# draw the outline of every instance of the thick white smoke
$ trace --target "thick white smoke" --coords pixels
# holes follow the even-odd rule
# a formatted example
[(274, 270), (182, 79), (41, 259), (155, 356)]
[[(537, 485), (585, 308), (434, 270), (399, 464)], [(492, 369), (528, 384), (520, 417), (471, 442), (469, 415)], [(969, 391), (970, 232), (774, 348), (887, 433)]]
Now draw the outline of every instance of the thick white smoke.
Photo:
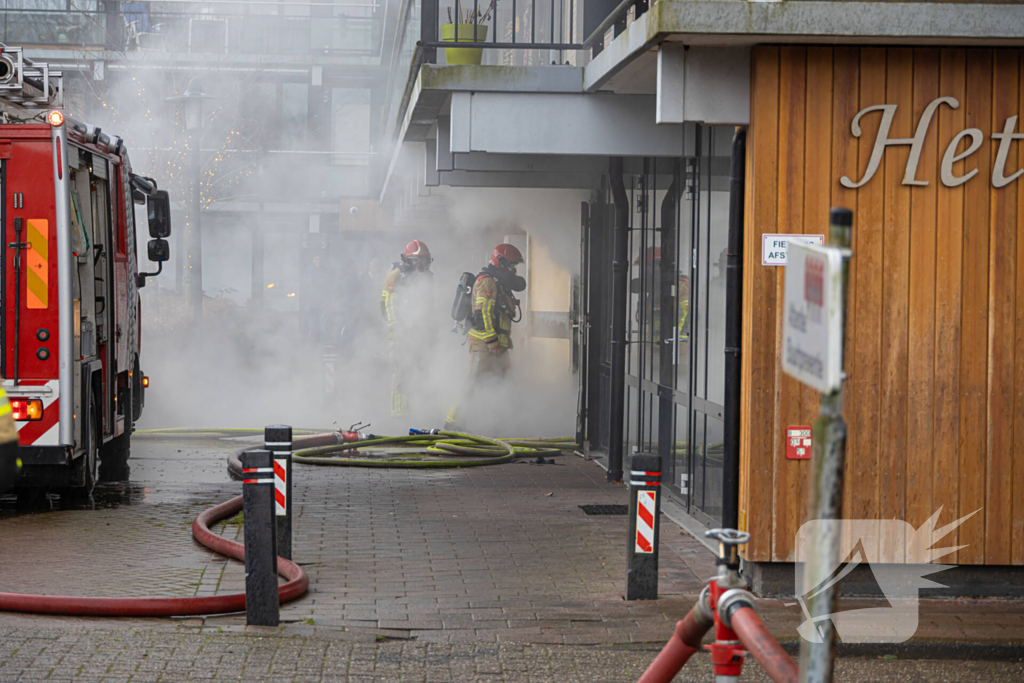
[[(298, 217), (261, 214), (254, 226), (252, 213), (221, 212), (221, 205), (278, 201), (301, 194), (286, 173), (277, 172), (278, 156), (230, 150), (301, 149), (304, 140), (282, 137), (280, 122), (256, 117), (251, 106), (258, 79), (203, 76), (203, 89), (216, 93), (201, 141), (184, 129), (180, 114), (163, 100), (184, 90), (188, 78), (167, 79), (143, 70), (95, 96), (92, 121), (126, 139), (136, 172), (155, 177), (180, 209), (187, 209), (193, 179), (187, 164), (193, 144), (203, 147), (204, 313), (201, 328), (193, 323), (186, 277), (179, 292), (174, 271), (185, 255), (181, 235), (191, 228), (191, 215), (176, 210), (171, 260), (163, 273), (143, 290), (142, 370), (152, 378), (141, 427), (199, 426), (258, 427), (272, 423), (321, 428), (371, 421), (373, 433), (401, 434), (410, 428), (440, 427), (451, 404), (466, 396), (470, 355), (449, 314), (456, 283), (462, 271), (479, 272), (494, 246), (510, 236), (528, 248), (528, 287), (521, 297), (528, 312), (568, 312), (579, 255), (579, 205), (588, 195), (572, 191), (433, 188), (444, 217), (391, 223), (387, 209), (368, 231), (321, 222), (318, 233), (308, 234), (307, 217), (319, 208), (297, 209)], [(570, 341), (528, 336), (529, 319), (514, 327), (513, 371), (503, 383), (476, 391), (462, 407), (467, 429), (489, 435), (562, 436), (574, 433), (577, 397)], [(425, 240), (433, 254), (433, 320), (430, 333), (403, 348), (402, 362), (409, 410), (402, 418), (390, 417), (391, 374), (385, 328), (378, 312), (383, 278), (410, 239)], [(336, 346), (333, 367), (334, 394), (326, 391), (328, 368), (319, 345), (308, 336), (301, 281), (314, 253), (321, 253), (331, 278), (329, 341)], [(264, 234), (262, 298), (253, 289), (253, 230)], [(137, 234), (141, 265), (145, 267), (146, 226), (141, 206)], [(341, 219), (366, 218), (343, 202)], [(358, 195), (365, 187), (338, 188), (340, 194)], [(327, 248), (316, 251), (323, 238)]]

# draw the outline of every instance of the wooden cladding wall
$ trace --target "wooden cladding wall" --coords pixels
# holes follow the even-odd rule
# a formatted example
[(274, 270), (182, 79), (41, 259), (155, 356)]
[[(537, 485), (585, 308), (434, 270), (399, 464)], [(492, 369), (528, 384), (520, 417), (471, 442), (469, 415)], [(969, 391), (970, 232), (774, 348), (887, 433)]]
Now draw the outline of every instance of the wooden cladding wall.
[[(843, 516), (852, 519), (903, 519), (918, 529), (939, 509), (938, 527), (979, 510), (935, 547), (966, 546), (942, 561), (963, 564), (1024, 565), (1024, 235), (1024, 177), (996, 189), (992, 171), (1007, 118), (1024, 114), (1024, 50), (784, 46), (755, 48), (752, 59), (752, 120), (748, 150), (747, 207), (745, 243), (740, 521), (753, 534), (746, 556), (756, 561), (793, 561), (795, 536), (806, 516), (809, 461), (785, 459), (785, 427), (812, 423), (817, 414), (818, 394), (782, 374), (779, 360), (783, 269), (760, 265), (762, 233), (826, 233), (829, 206), (844, 206), (855, 212), (846, 341), (844, 414), (848, 427)], [(861, 138), (853, 137), (850, 124), (861, 109), (881, 104), (898, 104), (888, 139), (913, 138), (926, 107), (938, 97), (955, 97), (960, 107), (938, 106), (925, 137), (915, 179), (928, 185), (903, 184), (911, 146), (888, 146), (875, 175), (860, 188), (850, 189), (839, 181), (845, 175), (855, 182), (864, 177), (883, 115), (877, 110), (861, 117)], [(951, 165), (954, 177), (979, 169), (969, 181), (951, 188), (940, 179), (940, 165), (953, 138), (970, 127), (985, 135), (978, 151)], [(1005, 174), (1024, 168), (1024, 141), (1012, 142)], [(882, 560), (902, 562), (899, 550), (883, 549)], [(968, 135), (952, 153), (965, 152), (972, 138)]]

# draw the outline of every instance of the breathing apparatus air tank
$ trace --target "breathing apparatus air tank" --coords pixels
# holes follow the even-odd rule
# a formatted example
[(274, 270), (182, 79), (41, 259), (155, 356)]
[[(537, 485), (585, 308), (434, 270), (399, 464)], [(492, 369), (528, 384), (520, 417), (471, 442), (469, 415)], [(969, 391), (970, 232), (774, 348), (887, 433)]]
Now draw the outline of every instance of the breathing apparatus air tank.
[(470, 317), (472, 310), (472, 295), (473, 287), (476, 277), (473, 273), (464, 272), (460, 277), (457, 287), (451, 311), (452, 318), (457, 323), (461, 323), (465, 321)]

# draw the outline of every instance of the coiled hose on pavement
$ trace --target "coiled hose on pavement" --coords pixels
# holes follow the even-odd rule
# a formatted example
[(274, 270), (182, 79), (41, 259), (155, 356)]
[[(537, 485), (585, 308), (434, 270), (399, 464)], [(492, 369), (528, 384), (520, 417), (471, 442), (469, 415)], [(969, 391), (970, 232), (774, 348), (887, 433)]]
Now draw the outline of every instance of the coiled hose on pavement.
[[(59, 596), (6, 593), (0, 593), (0, 611), (73, 616), (127, 617), (188, 616), (231, 613), (245, 611), (245, 594), (182, 598), (127, 598)], [(192, 534), (197, 541), (210, 550), (244, 562), (244, 545), (212, 533), (209, 526), (236, 514), (242, 509), (242, 495), (203, 511), (192, 523)], [(308, 590), (309, 579), (304, 570), (293, 562), (278, 556), (278, 572), (289, 581), (279, 587), (279, 598), (282, 603), (298, 598)]]
[[(300, 464), (349, 467), (425, 469), (487, 466), (510, 462), (519, 458), (560, 454), (576, 447), (573, 438), (520, 438), (498, 439), (459, 432), (436, 430), (432, 433), (421, 433), (395, 437), (375, 436), (356, 441), (344, 441), (345, 436), (341, 431), (297, 439), (293, 442), (292, 461)], [(246, 449), (242, 449), (229, 456), (228, 470), (236, 479), (241, 476), (240, 454)], [(360, 457), (340, 457), (350, 454)]]
[[(338, 432), (301, 437), (293, 441), (293, 461), (313, 465), (372, 467), (426, 468), (483, 466), (509, 462), (521, 457), (555, 455), (574, 447), (573, 439), (496, 439), (455, 432), (430, 433), (398, 437), (373, 437), (346, 443), (344, 433)], [(0, 611), (69, 616), (123, 617), (194, 616), (245, 611), (245, 594), (181, 598), (129, 598), (62, 596), (10, 593), (0, 593)], [(212, 533), (210, 526), (242, 511), (242, 495), (203, 511), (192, 523), (192, 533), (197, 542), (213, 551), (244, 562), (244, 545)], [(296, 599), (308, 590), (309, 580), (304, 570), (292, 561), (278, 556), (278, 572), (288, 581), (279, 587), (280, 603)], [(263, 431), (255, 429), (175, 429), (139, 430), (140, 435), (184, 437), (189, 436), (205, 437), (214, 434), (256, 435)], [(375, 457), (341, 458), (328, 456), (352, 451), (376, 452)], [(236, 477), (241, 476), (241, 465), (236, 452), (229, 457), (229, 472)], [(398, 449), (399, 457), (391, 449), (381, 452), (381, 448)]]

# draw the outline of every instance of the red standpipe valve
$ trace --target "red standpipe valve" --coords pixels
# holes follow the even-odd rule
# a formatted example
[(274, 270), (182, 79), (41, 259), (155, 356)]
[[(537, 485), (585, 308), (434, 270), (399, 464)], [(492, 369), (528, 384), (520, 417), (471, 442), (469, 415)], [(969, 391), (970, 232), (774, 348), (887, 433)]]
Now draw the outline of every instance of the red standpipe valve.
[(338, 429), (336, 433), (342, 437), (342, 443), (351, 443), (370, 440), (376, 438), (374, 434), (364, 433), (361, 431), (371, 426), (369, 423), (365, 424), (359, 422), (350, 426), (348, 430)]
[(748, 654), (735, 631), (726, 624), (719, 616), (718, 605), (721, 597), (729, 588), (720, 586), (718, 581), (711, 581), (710, 586), (711, 604), (714, 610), (714, 622), (715, 642), (705, 645), (704, 649), (711, 653), (711, 658), (716, 676), (730, 676), (737, 677), (741, 674), (743, 661)]

